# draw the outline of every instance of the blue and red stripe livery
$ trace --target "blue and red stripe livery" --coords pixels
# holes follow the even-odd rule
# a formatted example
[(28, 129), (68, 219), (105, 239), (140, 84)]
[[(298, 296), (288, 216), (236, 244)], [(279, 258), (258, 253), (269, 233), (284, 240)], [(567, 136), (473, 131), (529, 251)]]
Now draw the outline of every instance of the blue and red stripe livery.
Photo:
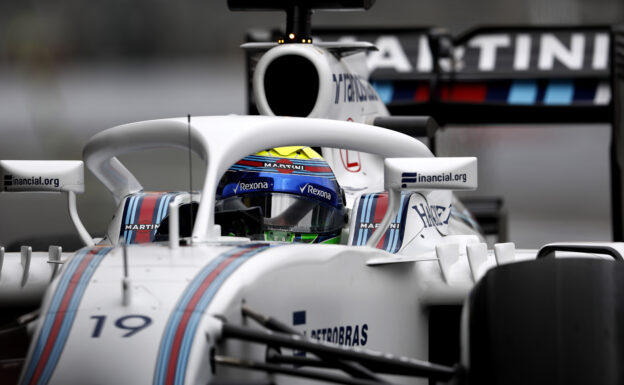
[(42, 328), (37, 338), (35, 347), (22, 378), (21, 385), (42, 385), (48, 383), (59, 360), (69, 334), (81, 300), (88, 284), (96, 269), (102, 260), (112, 248), (108, 247), (92, 247), (80, 251), (68, 262), (61, 276), (44, 319)]
[(159, 350), (153, 385), (180, 385), (184, 383), (191, 347), (199, 324), (206, 309), (225, 280), (240, 266), (248, 259), (271, 246), (264, 244), (253, 244), (242, 246), (237, 246), (223, 253), (206, 265), (187, 287), (179, 300), (168, 321)]
[[(364, 194), (360, 199), (355, 219), (355, 226), (352, 244), (360, 246), (365, 245), (367, 241), (375, 230), (375, 226), (381, 223), (387, 209), (388, 197), (387, 191), (382, 193)], [(407, 215), (408, 203), (411, 196), (409, 192), (401, 193), (401, 199), (399, 211), (397, 215), (388, 228), (376, 247), (387, 251), (391, 253), (395, 253), (399, 251), (402, 245), (405, 228), (405, 224)]]

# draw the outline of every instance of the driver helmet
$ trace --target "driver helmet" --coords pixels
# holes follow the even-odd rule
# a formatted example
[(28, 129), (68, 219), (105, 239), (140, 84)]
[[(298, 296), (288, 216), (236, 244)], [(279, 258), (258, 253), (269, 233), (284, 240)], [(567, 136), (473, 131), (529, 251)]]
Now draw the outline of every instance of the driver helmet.
[(217, 221), (222, 227), (222, 235), (245, 236), (257, 240), (314, 243), (339, 243), (342, 229), (346, 221), (346, 216), (344, 194), (328, 164), (319, 154), (310, 147), (292, 146), (270, 149), (245, 157), (232, 166), (221, 179), (217, 191), (216, 215)]

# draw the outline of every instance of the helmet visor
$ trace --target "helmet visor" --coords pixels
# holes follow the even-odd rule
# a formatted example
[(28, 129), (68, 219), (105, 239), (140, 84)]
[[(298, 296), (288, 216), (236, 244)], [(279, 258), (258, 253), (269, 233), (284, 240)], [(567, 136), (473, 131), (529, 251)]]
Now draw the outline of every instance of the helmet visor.
[(284, 230), (303, 233), (322, 233), (334, 231), (341, 228), (344, 223), (344, 217), (342, 211), (335, 207), (304, 196), (284, 193), (268, 192), (232, 196), (217, 202), (216, 212), (223, 211), (248, 209), (254, 207), (260, 207), (264, 220), (264, 230)]

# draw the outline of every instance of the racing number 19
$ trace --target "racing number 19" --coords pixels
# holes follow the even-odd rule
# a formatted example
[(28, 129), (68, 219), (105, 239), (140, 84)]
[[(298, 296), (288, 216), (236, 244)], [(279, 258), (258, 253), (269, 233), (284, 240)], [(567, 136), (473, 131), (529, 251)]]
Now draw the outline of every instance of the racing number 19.
[[(128, 330), (128, 332), (121, 337), (129, 337), (150, 325), (152, 321), (150, 317), (142, 315), (128, 315), (119, 318), (115, 321), (114, 325), (119, 329)], [(96, 315), (89, 317), (94, 320), (95, 318), (96, 322), (91, 338), (99, 338), (103, 329), (106, 318), (106, 315)], [(140, 320), (140, 324), (137, 325), (135, 320)]]

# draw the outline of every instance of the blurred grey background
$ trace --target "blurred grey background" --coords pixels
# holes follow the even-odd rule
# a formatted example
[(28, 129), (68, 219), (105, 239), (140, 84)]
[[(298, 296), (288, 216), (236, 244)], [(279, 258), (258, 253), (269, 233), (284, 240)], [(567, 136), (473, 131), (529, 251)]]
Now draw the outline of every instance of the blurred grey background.
[[(82, 146), (92, 135), (108, 127), (129, 122), (176, 116), (246, 113), (244, 53), (238, 48), (248, 30), (281, 27), (284, 17), (279, 13), (229, 13), (225, 0), (184, 1), (140, 0), (77, 1), (22, 0), (0, 2), (0, 159), (80, 159)], [(442, 155), (479, 156), (480, 190), (472, 195), (503, 196), (508, 210), (510, 238), (521, 247), (536, 247), (550, 241), (579, 240), (607, 240), (611, 238), (608, 154), (610, 127), (606, 125), (552, 125), (542, 126), (453, 127), (439, 133), (438, 145)], [(380, 0), (366, 13), (316, 13), (312, 22), (318, 26), (441, 26), (457, 34), (479, 25), (602, 25), (624, 22), (624, 2), (613, 0), (448, 0), (424, 1)], [(0, 194), (0, 246), (26, 242), (40, 235), (59, 236), (73, 232), (64, 200), (60, 195), (14, 194)], [(150, 189), (188, 189), (187, 154), (172, 152), (151, 152), (124, 158)], [(112, 199), (90, 172), (86, 173), (87, 192), (78, 198), (79, 211), (88, 230), (95, 236), (102, 235), (115, 209)], [(194, 167), (195, 188), (200, 186), (201, 167)]]

